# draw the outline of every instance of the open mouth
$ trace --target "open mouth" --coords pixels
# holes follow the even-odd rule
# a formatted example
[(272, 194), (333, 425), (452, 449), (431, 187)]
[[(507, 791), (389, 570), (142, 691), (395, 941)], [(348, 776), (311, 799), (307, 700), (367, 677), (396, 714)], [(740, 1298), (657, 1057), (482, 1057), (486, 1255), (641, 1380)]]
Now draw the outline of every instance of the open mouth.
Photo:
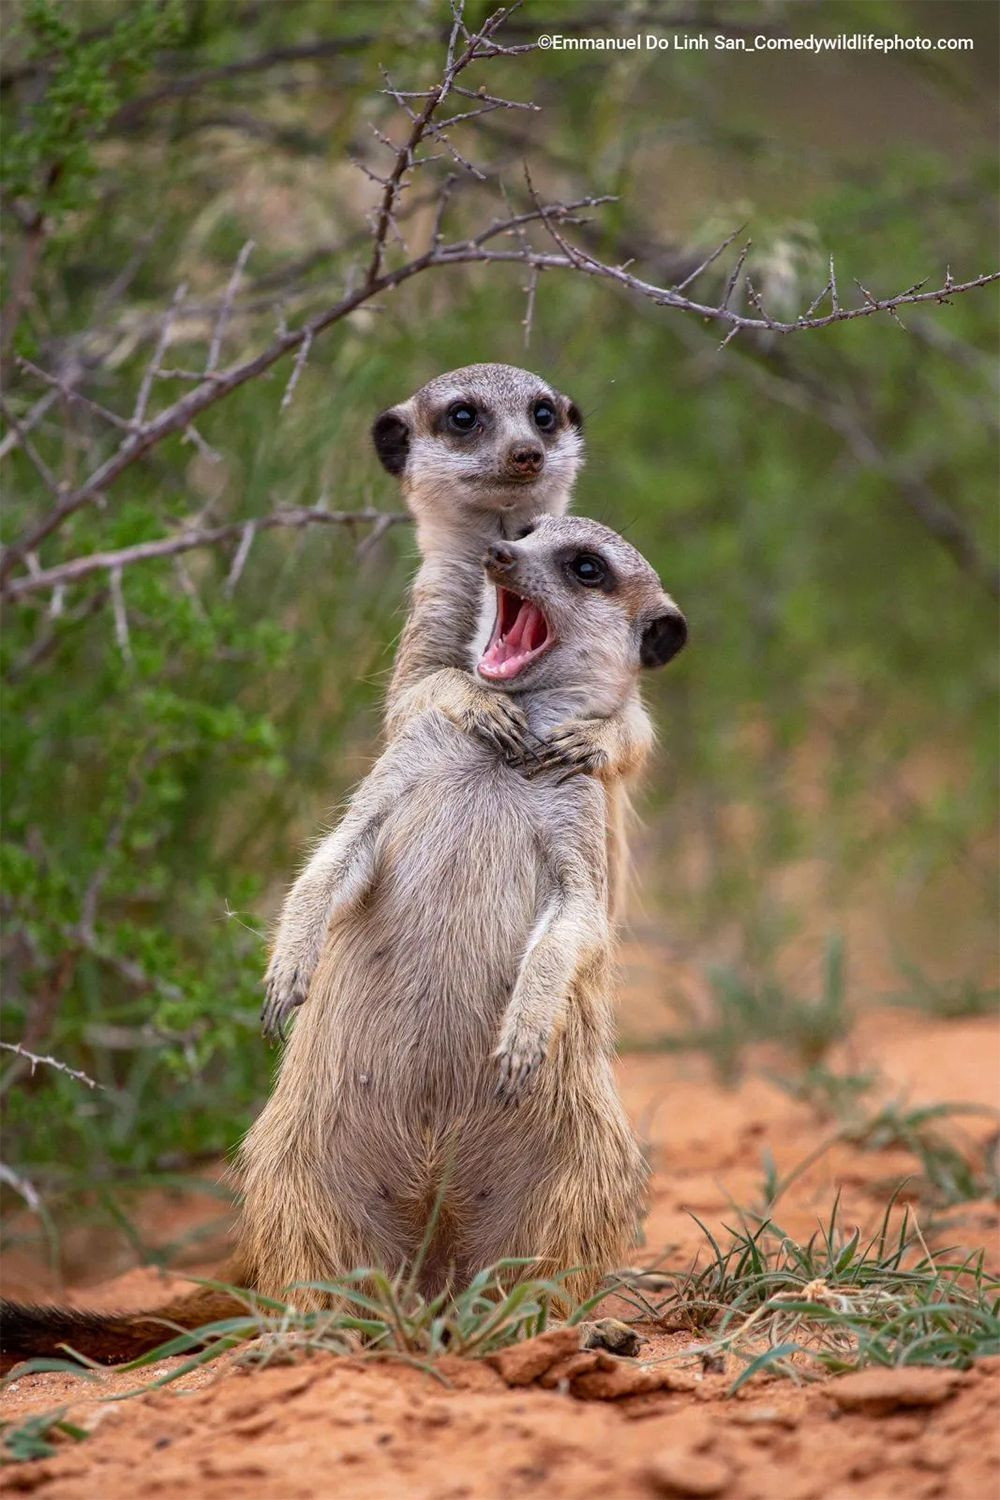
[(504, 587), (497, 585), (497, 618), (489, 644), (478, 665), (479, 674), (490, 680), (506, 681), (514, 678), (555, 644), (555, 639), (545, 615), (536, 604)]

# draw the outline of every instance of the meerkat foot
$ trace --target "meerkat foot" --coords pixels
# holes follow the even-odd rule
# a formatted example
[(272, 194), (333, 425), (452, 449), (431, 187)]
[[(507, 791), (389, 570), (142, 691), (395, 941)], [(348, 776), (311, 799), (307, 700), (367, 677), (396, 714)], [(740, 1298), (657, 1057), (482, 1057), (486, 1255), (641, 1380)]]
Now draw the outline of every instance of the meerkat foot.
[(273, 961), (265, 979), (266, 995), (261, 1014), (261, 1033), (269, 1042), (284, 1041), (286, 1023), (292, 1012), (303, 1004), (307, 997), (310, 974), (304, 964), (290, 963), (277, 963)]
[(499, 1075), (495, 1092), (498, 1099), (505, 1103), (513, 1104), (526, 1094), (534, 1084), (538, 1069), (545, 1057), (547, 1049), (543, 1037), (519, 1031), (503, 1042), (494, 1055), (498, 1063)]
[(560, 784), (576, 775), (600, 773), (609, 763), (609, 756), (599, 742), (602, 721), (572, 720), (560, 726), (542, 741), (532, 761), (524, 764), (525, 775), (531, 777), (546, 771), (562, 769), (565, 773), (556, 780)]

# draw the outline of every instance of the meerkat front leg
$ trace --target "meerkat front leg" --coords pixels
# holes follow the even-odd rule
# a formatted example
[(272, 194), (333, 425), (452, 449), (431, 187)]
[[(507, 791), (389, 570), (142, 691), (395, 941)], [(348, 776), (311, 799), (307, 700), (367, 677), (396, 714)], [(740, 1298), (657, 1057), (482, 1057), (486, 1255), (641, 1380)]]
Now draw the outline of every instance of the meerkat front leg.
[(386, 720), (387, 735), (390, 739), (416, 717), (431, 710), (437, 710), (463, 731), (484, 741), (510, 763), (533, 764), (535, 738), (530, 732), (524, 712), (519, 705), (503, 694), (481, 689), (469, 674), (455, 668), (442, 668), (426, 677), (404, 692), (389, 708)]
[(362, 901), (375, 877), (377, 836), (391, 804), (387, 797), (362, 797), (351, 807), (336, 830), (320, 843), (285, 899), (265, 979), (266, 996), (261, 1018), (263, 1035), (271, 1040), (283, 1037), (284, 1024), (292, 1011), (303, 1004), (330, 925), (334, 918)]
[(636, 696), (629, 700), (621, 711), (606, 718), (567, 720), (544, 737), (532, 759), (525, 759), (521, 766), (529, 777), (546, 771), (563, 769), (564, 775), (556, 779), (561, 782), (579, 774), (591, 774), (608, 783), (635, 776), (643, 767), (654, 744), (654, 730), (641, 700)]
[(581, 865), (565, 865), (557, 872), (554, 892), (529, 939), (501, 1025), (499, 1044), (494, 1054), (499, 1064), (497, 1095), (507, 1102), (515, 1102), (531, 1084), (562, 1025), (573, 984), (598, 958), (609, 940), (603, 913), (598, 909), (586, 869)]

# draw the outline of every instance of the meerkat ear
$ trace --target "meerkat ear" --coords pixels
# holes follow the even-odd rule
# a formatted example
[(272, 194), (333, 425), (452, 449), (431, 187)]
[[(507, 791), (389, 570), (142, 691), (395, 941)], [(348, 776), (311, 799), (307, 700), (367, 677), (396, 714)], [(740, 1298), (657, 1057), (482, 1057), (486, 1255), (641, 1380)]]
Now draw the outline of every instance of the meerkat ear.
[(581, 431), (583, 426), (583, 418), (579, 408), (573, 400), (568, 400), (566, 410), (567, 419), (572, 427), (574, 427), (577, 431)]
[(654, 668), (667, 664), (684, 646), (689, 635), (685, 617), (672, 601), (665, 600), (664, 611), (647, 623), (642, 633), (640, 649), (640, 662), (644, 668)]
[(402, 413), (402, 409), (397, 407), (382, 412), (375, 420), (372, 427), (372, 439), (380, 461), (389, 473), (398, 477), (405, 468), (409, 451), (410, 428)]

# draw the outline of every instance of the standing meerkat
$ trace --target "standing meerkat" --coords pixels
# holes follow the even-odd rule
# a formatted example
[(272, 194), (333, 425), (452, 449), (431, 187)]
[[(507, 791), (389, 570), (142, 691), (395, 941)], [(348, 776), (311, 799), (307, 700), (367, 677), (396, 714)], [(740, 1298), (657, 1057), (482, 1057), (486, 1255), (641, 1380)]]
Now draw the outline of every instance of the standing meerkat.
[[(386, 701), (386, 735), (391, 739), (423, 701), (413, 690), (426, 677), (447, 667), (466, 677), (482, 597), (482, 554), (491, 543), (520, 536), (537, 516), (565, 514), (583, 457), (582, 418), (575, 403), (532, 372), (501, 364), (477, 364), (436, 377), (403, 402), (381, 413), (373, 423), (372, 438), (383, 467), (400, 481), (404, 502), (414, 517), (421, 559)], [(653, 745), (653, 729), (635, 684), (620, 706), (606, 716), (575, 716), (552, 728), (544, 743), (533, 742), (522, 710), (514, 700), (468, 696), (461, 721), (468, 732), (481, 735), (527, 775), (560, 766), (569, 774), (589, 772), (605, 781), (610, 910), (620, 916), (627, 873), (628, 780), (641, 770)], [(327, 934), (321, 922), (330, 883), (340, 878), (338, 861), (343, 831), (320, 842), (296, 883), (296, 902), (284, 906), (264, 984), (284, 1012), (304, 1002)], [(454, 683), (455, 702), (462, 700), (461, 683)]]
[[(259, 1289), (271, 1296), (294, 1281), (323, 1281), (354, 1265), (406, 1266), (416, 1259), (436, 1202), (439, 1210), (419, 1274), (428, 1296), (506, 1257), (539, 1257), (543, 1269), (574, 1270), (567, 1291), (584, 1297), (627, 1249), (638, 1217), (643, 1166), (612, 1081), (612, 934), (607, 904), (606, 789), (600, 780), (552, 769), (528, 779), (510, 765), (496, 736), (468, 732), (469, 722), (502, 725), (498, 705), (516, 705), (533, 734), (543, 739), (566, 719), (620, 714), (642, 668), (661, 665), (684, 645), (686, 623), (647, 562), (617, 534), (591, 520), (542, 516), (524, 538), (491, 544), (485, 565), (496, 595), (473, 656), (475, 674), (446, 668), (417, 680), (399, 705), (405, 716), (332, 838), (318, 925), (329, 937), (270, 1099), (241, 1148), (245, 1209), (244, 1249)], [(296, 934), (317, 919), (317, 894), (307, 871), (288, 899), (282, 930)], [(265, 1023), (276, 1028), (295, 1001), (279, 934)]]
[[(401, 1267), (420, 1259), (420, 1285), (428, 1296), (508, 1257), (533, 1259), (543, 1271), (571, 1271), (566, 1295), (583, 1298), (625, 1253), (637, 1221), (645, 1169), (614, 1086), (611, 986), (613, 936), (607, 908), (606, 789), (599, 780), (554, 769), (526, 779), (488, 737), (466, 732), (469, 712), (487, 722), (497, 702), (519, 706), (531, 732), (543, 738), (570, 715), (612, 715), (626, 702), (641, 668), (667, 662), (686, 641), (685, 620), (646, 561), (616, 533), (585, 519), (542, 517), (526, 537), (489, 546), (485, 570), (495, 585), (495, 603), (483, 616), (473, 674), (445, 668), (414, 683), (405, 720), (357, 793), (337, 834), (336, 881), (327, 887), (322, 923), (331, 935), (271, 1097), (240, 1150), (244, 1194), (237, 1251), (219, 1277), (271, 1297), (293, 1292), (298, 1306), (317, 1306), (324, 1294), (301, 1283), (329, 1281), (359, 1266)], [(143, 1313), (113, 1314), (6, 1304), (2, 1315), (3, 1367), (69, 1346), (109, 1363), (148, 1352), (179, 1327), (193, 1329), (240, 1312), (243, 1304), (210, 1286)], [(289, 998), (274, 990), (267, 1019), (276, 1023)]]

